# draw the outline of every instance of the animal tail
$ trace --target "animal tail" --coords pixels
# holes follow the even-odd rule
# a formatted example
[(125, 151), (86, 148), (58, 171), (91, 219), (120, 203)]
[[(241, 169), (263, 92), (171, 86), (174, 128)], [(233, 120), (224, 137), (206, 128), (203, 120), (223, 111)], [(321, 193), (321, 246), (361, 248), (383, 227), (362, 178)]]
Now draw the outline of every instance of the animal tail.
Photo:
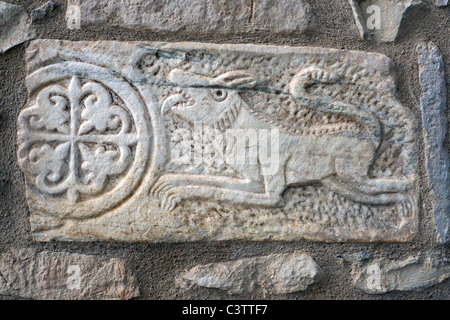
[(382, 131), (380, 122), (372, 111), (367, 107), (361, 104), (357, 104), (339, 101), (333, 99), (329, 97), (318, 96), (312, 97), (307, 91), (308, 87), (315, 83), (335, 83), (339, 81), (339, 76), (333, 72), (317, 67), (311, 67), (303, 70), (293, 77), (289, 84), (289, 90), (293, 97), (300, 103), (308, 107), (322, 112), (342, 115), (351, 117), (357, 122), (365, 128), (371, 141), (374, 145), (375, 151), (379, 148), (381, 141)]

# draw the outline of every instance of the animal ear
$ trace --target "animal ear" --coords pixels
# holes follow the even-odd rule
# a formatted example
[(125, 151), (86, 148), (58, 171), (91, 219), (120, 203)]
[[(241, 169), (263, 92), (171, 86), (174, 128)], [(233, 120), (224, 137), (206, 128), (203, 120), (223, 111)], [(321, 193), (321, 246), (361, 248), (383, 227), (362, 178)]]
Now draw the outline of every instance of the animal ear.
[(222, 86), (230, 88), (252, 88), (256, 86), (257, 82), (257, 76), (249, 71), (243, 70), (237, 70), (233, 71), (227, 72), (215, 78), (214, 81), (216, 85)]

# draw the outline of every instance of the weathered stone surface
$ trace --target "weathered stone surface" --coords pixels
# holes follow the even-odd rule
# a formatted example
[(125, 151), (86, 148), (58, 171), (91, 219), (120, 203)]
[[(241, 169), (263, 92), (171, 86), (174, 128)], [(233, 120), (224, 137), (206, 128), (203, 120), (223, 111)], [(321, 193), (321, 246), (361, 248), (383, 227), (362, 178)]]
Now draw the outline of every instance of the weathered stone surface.
[(436, 0), (436, 5), (440, 7), (444, 7), (448, 5), (448, 0)]
[(344, 262), (346, 263), (359, 262), (367, 260), (370, 260), (372, 257), (372, 253), (370, 252), (364, 251), (360, 251), (362, 252), (352, 253), (339, 254), (336, 258), (340, 259)]
[(442, 282), (450, 276), (450, 261), (447, 257), (436, 254), (427, 254), (424, 258), (416, 257), (410, 257), (402, 261), (384, 259), (376, 260), (362, 264), (355, 264), (352, 272), (354, 277), (354, 285), (365, 292), (371, 294), (381, 294), (395, 290), (400, 291), (404, 291), (419, 290)]
[(53, 252), (44, 251), (38, 252), (32, 249), (10, 249), (0, 254), (0, 294), (27, 298), (51, 300), (58, 299), (70, 300), (81, 299), (129, 299), (139, 295), (139, 291), (134, 277), (126, 270), (123, 262), (115, 258), (109, 259), (102, 257), (85, 255), (73, 253)]
[(48, 1), (40, 7), (36, 9), (34, 9), (31, 13), (31, 18), (33, 22), (37, 20), (43, 19), (43, 18), (47, 16), (52, 12), (53, 12), (56, 7), (56, 4), (52, 1)]
[(422, 43), (417, 46), (419, 67), (419, 78), (423, 93), (421, 100), (422, 121), (423, 123), (426, 146), (425, 150), (427, 158), (426, 159), (429, 179), (434, 195), (434, 213), (440, 240), (444, 243), (449, 243), (450, 239), (450, 166), (448, 151), (444, 146), (444, 142), (447, 130), (447, 121), (446, 117), (447, 103), (447, 98), (443, 58), (442, 57), (437, 46), (432, 43)]
[(415, 154), (415, 122), (410, 111), (398, 102), (389, 59), (381, 54), (314, 48), (189, 43), (109, 42), (77, 42), (38, 40), (30, 44), (27, 55), (29, 100), (18, 118), (18, 159), (27, 181), (27, 193), (34, 235), (37, 240), (63, 239), (68, 240), (102, 239), (164, 241), (180, 241), (246, 239), (298, 240), (304, 238), (325, 241), (406, 241), (417, 232), (417, 219)]
[(401, 26), (410, 15), (414, 9), (422, 5), (422, 1), (412, 0), (405, 0), (401, 1), (393, 0), (348, 0), (351, 6), (357, 28), (362, 39), (369, 39), (378, 42), (394, 42), (397, 38), (399, 34)]
[(183, 0), (179, 1), (167, 0), (68, 0), (68, 9), (67, 18), (69, 23), (77, 23), (78, 15), (80, 26), (87, 25), (118, 26), (136, 29), (149, 29), (153, 31), (182, 31), (204, 33), (249, 32), (261, 30), (265, 30), (275, 33), (303, 32), (310, 27), (313, 17), (312, 9), (306, 0), (286, 0), (282, 1), (270, 0), (261, 0), (257, 1), (249, 0)]
[(30, 24), (29, 18), (25, 10), (21, 6), (12, 4), (6, 2), (0, 1), (0, 54), (3, 53), (9, 49), (35, 37), (35, 33)]
[(199, 265), (180, 275), (176, 280), (179, 286), (186, 289), (196, 286), (221, 289), (233, 294), (260, 294), (265, 295), (294, 293), (292, 292), (305, 291), (312, 284), (318, 282), (322, 274), (322, 270), (317, 264), (309, 255), (298, 253), (292, 254), (273, 254), (268, 256), (248, 258), (232, 261), (220, 263), (213, 263), (206, 265)]

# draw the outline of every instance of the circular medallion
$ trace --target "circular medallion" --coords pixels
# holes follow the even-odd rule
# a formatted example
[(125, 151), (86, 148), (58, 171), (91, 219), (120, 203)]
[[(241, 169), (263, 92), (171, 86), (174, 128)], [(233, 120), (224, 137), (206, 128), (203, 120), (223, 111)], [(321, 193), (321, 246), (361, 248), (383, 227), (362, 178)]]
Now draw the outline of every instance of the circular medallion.
[(29, 192), (29, 197), (33, 198), (34, 209), (51, 214), (63, 215), (68, 218), (86, 218), (98, 215), (124, 202), (138, 187), (147, 168), (150, 155), (150, 121), (145, 105), (137, 92), (123, 78), (104, 68), (84, 63), (67, 62), (48, 66), (33, 73), (27, 80), (30, 96), (28, 106), (19, 114), (19, 149), (18, 153), (19, 163), (26, 176)]

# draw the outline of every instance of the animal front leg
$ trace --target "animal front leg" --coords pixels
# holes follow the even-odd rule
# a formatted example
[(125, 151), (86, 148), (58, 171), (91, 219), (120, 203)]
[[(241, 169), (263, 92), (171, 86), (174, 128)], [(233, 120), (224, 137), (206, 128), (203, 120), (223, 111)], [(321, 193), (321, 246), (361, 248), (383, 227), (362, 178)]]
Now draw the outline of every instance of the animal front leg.
[(253, 205), (274, 206), (282, 202), (281, 195), (285, 188), (284, 175), (276, 176), (264, 176), (264, 181), (243, 180), (233, 179), (226, 177), (196, 176), (178, 175), (166, 175), (160, 179), (156, 185), (151, 190), (152, 194), (161, 199), (161, 207), (168, 209), (172, 209), (183, 199), (198, 199), (224, 201), (235, 203)]
[(209, 186), (192, 185), (190, 186), (177, 187), (173, 186), (165, 190), (163, 198), (161, 202), (161, 207), (166, 210), (173, 210), (180, 201), (188, 199), (191, 200), (212, 200), (220, 202), (227, 202), (235, 204), (270, 207), (274, 207), (281, 203), (281, 195), (276, 193), (257, 193), (248, 191), (227, 189)]
[(238, 179), (227, 177), (219, 177), (204, 175), (193, 175), (167, 174), (160, 178), (151, 190), (151, 194), (158, 196), (167, 189), (176, 186), (183, 187), (181, 186), (198, 185), (213, 186), (230, 189), (243, 188), (248, 191), (255, 192), (264, 192), (264, 188), (263, 181), (259, 181), (247, 179)]
[[(214, 187), (231, 190), (243, 190), (254, 193), (264, 193), (264, 185), (262, 180), (258, 181), (249, 179), (235, 179), (228, 177), (220, 177), (196, 175), (169, 174), (160, 178), (150, 191), (152, 195), (161, 199), (161, 204), (167, 203), (168, 191), (179, 188), (186, 190), (192, 186)], [(187, 195), (185, 198), (189, 198)]]

